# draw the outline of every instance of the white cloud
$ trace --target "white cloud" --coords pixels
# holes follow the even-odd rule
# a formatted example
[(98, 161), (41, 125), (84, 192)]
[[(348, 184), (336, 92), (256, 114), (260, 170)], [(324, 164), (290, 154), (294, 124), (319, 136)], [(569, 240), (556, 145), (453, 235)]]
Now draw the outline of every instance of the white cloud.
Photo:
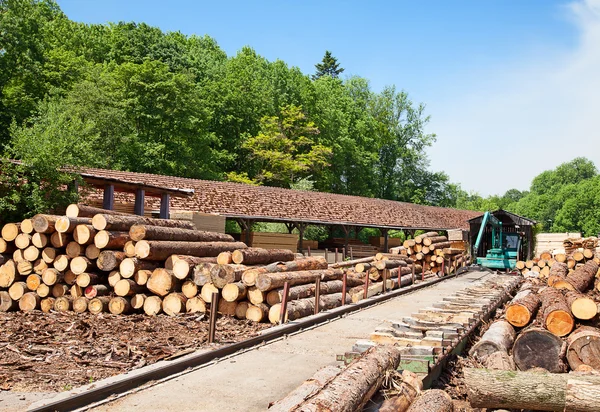
[(600, 0), (585, 0), (570, 4), (562, 9), (577, 27), (579, 38), (572, 50), (562, 50), (558, 47), (545, 47), (542, 53), (535, 52), (530, 61), (509, 62), (494, 68), (475, 69), (468, 83), (460, 84), (460, 94), (453, 92), (452, 96), (430, 99), (427, 112), (433, 115), (429, 129), (438, 135), (438, 141), (429, 152), (433, 169), (446, 171), (453, 181), (461, 183), (464, 189), (478, 192), (484, 195), (502, 193), (510, 188), (527, 189), (533, 177), (543, 171), (579, 156), (585, 156), (600, 166)]

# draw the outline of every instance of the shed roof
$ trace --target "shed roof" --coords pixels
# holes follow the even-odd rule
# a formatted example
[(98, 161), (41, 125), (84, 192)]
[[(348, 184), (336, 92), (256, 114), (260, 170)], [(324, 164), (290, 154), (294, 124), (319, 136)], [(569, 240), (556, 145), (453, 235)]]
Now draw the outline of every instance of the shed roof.
[[(497, 210), (490, 213), (500, 219), (504, 223), (511, 223), (515, 225), (524, 226), (531, 225), (535, 225), (537, 222), (531, 219), (524, 217), (518, 215), (507, 211), (502, 209)], [(469, 224), (477, 224), (482, 222), (483, 216), (475, 217), (469, 220)]]
[[(391, 228), (432, 229), (469, 229), (468, 220), (482, 214), (478, 212), (429, 206), (372, 198), (262, 186), (255, 186), (230, 182), (210, 181), (152, 174), (109, 170), (105, 169), (85, 168), (81, 172), (101, 178), (115, 179), (121, 182), (181, 189), (193, 189), (192, 197), (171, 199), (171, 208), (206, 213), (215, 213), (229, 217), (246, 218), (253, 218), (257, 220), (298, 222)], [(151, 198), (146, 200), (152, 205), (158, 206), (158, 199)], [(92, 197), (99, 196), (99, 191), (88, 195)]]

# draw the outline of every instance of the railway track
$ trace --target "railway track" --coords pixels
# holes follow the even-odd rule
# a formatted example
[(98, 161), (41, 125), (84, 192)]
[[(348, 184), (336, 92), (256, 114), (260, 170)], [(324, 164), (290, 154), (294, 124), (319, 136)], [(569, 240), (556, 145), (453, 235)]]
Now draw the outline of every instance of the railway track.
[[(306, 341), (299, 346), (305, 345), (307, 351), (324, 344), (320, 340), (312, 341), (312, 334), (323, 334), (320, 330), (340, 328), (351, 317), (369, 316), (369, 322), (351, 338), (355, 341), (368, 335), (384, 316), (375, 312), (386, 312), (385, 308), (395, 302), (406, 302), (405, 298), (393, 299), (408, 294), (421, 295), (435, 299), (430, 305), (448, 305), (454, 302), (436, 302), (437, 297), (429, 295), (440, 293), (448, 298), (461, 287), (491, 276), (482, 272), (475, 273), (471, 272), (461, 276), (454, 275), (430, 280), (364, 300), (358, 303), (337, 308), (307, 318), (268, 329), (258, 336), (213, 350), (203, 350), (188, 354), (176, 359), (162, 361), (150, 366), (60, 394), (53, 398), (33, 404), (29, 407), (28, 411), (61, 411), (96, 408), (102, 411), (103, 403), (126, 400), (131, 396), (148, 393), (173, 381), (191, 381), (195, 378), (188, 373), (197, 372), (217, 363), (216, 368), (227, 366), (226, 360), (234, 362), (247, 352), (261, 352), (267, 348), (285, 344), (294, 341), (288, 337)], [(459, 327), (463, 334), (453, 336), (452, 340), (440, 343), (448, 343), (451, 349), (434, 349), (435, 358), (426, 359), (428, 375), (442, 367), (444, 360), (450, 352), (460, 349), (461, 344), (468, 336), (493, 310), (499, 299), (491, 299), (489, 305), (480, 306), (481, 312), (472, 312), (473, 317)], [(314, 360), (314, 364), (330, 363), (335, 360), (328, 356)], [(248, 410), (247, 405), (228, 410)], [(257, 359), (265, 359), (270, 358), (260, 353)], [(291, 388), (298, 377), (286, 384)], [(212, 410), (212, 406), (206, 405), (201, 409)], [(326, 332), (329, 339), (337, 337)], [(258, 410), (264, 410), (267, 404), (263, 404)], [(108, 410), (116, 406), (112, 404), (107, 405)], [(179, 396), (172, 401), (179, 402)], [(313, 365), (303, 365), (308, 369)], [(361, 329), (355, 326), (348, 329)], [(121, 405), (130, 410), (130, 406)], [(300, 363), (294, 367), (304, 366)], [(278, 379), (274, 376), (268, 379)]]

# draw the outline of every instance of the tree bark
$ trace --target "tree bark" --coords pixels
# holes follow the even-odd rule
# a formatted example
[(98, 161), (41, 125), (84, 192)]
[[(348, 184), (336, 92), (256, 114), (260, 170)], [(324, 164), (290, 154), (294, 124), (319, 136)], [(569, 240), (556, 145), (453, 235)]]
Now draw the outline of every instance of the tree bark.
[(91, 285), (87, 287), (86, 287), (84, 291), (84, 296), (89, 299), (92, 299), (101, 296), (105, 296), (109, 294), (110, 292), (107, 286), (105, 285)]
[(551, 287), (547, 287), (540, 292), (539, 296), (542, 303), (542, 307), (541, 309), (544, 326), (551, 332), (560, 337), (568, 334), (573, 330), (575, 323), (568, 304), (563, 294), (558, 290)]
[(240, 300), (245, 298), (247, 294), (247, 287), (241, 282), (234, 283), (230, 283), (224, 286), (222, 290), (222, 296), (225, 301), (232, 302)]
[(422, 380), (415, 374), (405, 369), (402, 373), (402, 382), (396, 390), (397, 394), (388, 398), (384, 401), (379, 409), (379, 412), (406, 412), (422, 390), (423, 386)]
[(234, 264), (227, 264), (225, 265), (216, 265), (212, 267), (211, 272), (211, 280), (214, 285), (218, 288), (223, 288), (226, 284), (237, 282), (241, 280), (243, 274), (248, 268), (247, 266)]
[(599, 268), (598, 264), (593, 260), (589, 260), (581, 267), (568, 274), (565, 280), (556, 281), (553, 285), (554, 288), (563, 289), (575, 290), (583, 293), (593, 286), (594, 279)]
[(374, 263), (375, 268), (379, 270), (392, 269), (400, 267), (407, 267), (407, 263), (401, 260), (381, 260), (383, 261), (378, 261)]
[(65, 215), (72, 218), (81, 217), (92, 217), (97, 214), (102, 214), (119, 215), (130, 216), (130, 214), (99, 208), (81, 204), (70, 204), (66, 209)]
[(66, 216), (62, 216), (56, 220), (55, 225), (55, 230), (60, 233), (71, 233), (75, 231), (77, 225), (87, 225), (91, 224), (91, 218), (82, 218), (84, 217), (71, 218)]
[(210, 263), (201, 263), (196, 265), (194, 269), (193, 278), (194, 283), (199, 286), (203, 286), (206, 284), (211, 283), (211, 272), (212, 268), (217, 265)]
[[(351, 260), (335, 263), (330, 266), (331, 268), (335, 268), (348, 267), (353, 266), (359, 263), (369, 263), (374, 261), (376, 257), (372, 256), (371, 257), (367, 257), (358, 259)], [(324, 257), (312, 257), (312, 259), (320, 259), (325, 260)], [(309, 270), (307, 269), (302, 269), (303, 270)], [(300, 270), (300, 269), (296, 269), (296, 270)]]
[(447, 242), (448, 238), (445, 236), (431, 236), (433, 237), (429, 237), (423, 238), (422, 244), (425, 246), (429, 246), (433, 244), (438, 243)]
[[(312, 315), (314, 314), (315, 298), (307, 298), (305, 299), (300, 299), (288, 302), (286, 320), (293, 320)], [(340, 293), (331, 294), (320, 296), (319, 303), (319, 309), (320, 311), (329, 309), (340, 306), (342, 302), (342, 294)], [(270, 308), (268, 317), (272, 324), (279, 323), (281, 314), (281, 304), (276, 304)], [(346, 304), (351, 302), (350, 296), (346, 293)]]
[(194, 223), (190, 221), (163, 219), (155, 219), (142, 216), (124, 215), (111, 215), (103, 213), (94, 215), (92, 219), (92, 224), (96, 230), (129, 231), (132, 225), (148, 225), (172, 228), (178, 228), (196, 230)]
[(400, 349), (393, 346), (377, 346), (370, 349), (329, 381), (327, 385), (320, 389), (312, 396), (299, 403), (294, 409), (308, 411), (323, 411), (336, 412), (361, 410), (379, 388), (385, 378), (387, 371), (396, 369), (400, 361)]
[(483, 369), (465, 368), (464, 371), (469, 401), (472, 407), (490, 408), (525, 409), (548, 411), (571, 411), (590, 412), (598, 410), (598, 399), (600, 399), (600, 376), (588, 375), (575, 373), (563, 374), (555, 374), (542, 372), (504, 371), (495, 371)]
[(8, 291), (0, 291), (0, 312), (5, 312), (12, 311), (17, 309), (19, 305), (17, 300), (13, 300), (10, 295)]
[(513, 346), (513, 359), (520, 370), (526, 370), (534, 368), (542, 368), (554, 373), (560, 373), (566, 371), (566, 366), (563, 359), (566, 351), (566, 345), (559, 337), (544, 329), (532, 327), (522, 331), (517, 337)]
[(120, 264), (126, 257), (125, 253), (123, 252), (109, 250), (105, 250), (100, 253), (96, 261), (96, 265), (101, 271), (105, 271), (109, 272), (117, 268)]
[(125, 244), (131, 240), (128, 232), (123, 231), (119, 232), (102, 230), (98, 231), (94, 238), (94, 245), (100, 249), (123, 250)]
[(424, 411), (433, 412), (454, 412), (454, 405), (451, 397), (447, 393), (442, 390), (436, 389), (431, 389), (426, 391), (425, 391), (412, 403), (407, 412), (420, 412)]
[(523, 327), (529, 324), (534, 317), (540, 305), (540, 300), (537, 294), (531, 290), (525, 289), (516, 294), (509, 304), (506, 310), (506, 320), (516, 327)]
[(600, 372), (600, 329), (587, 326), (582, 326), (573, 332), (567, 339), (568, 348), (567, 351), (567, 360), (571, 369), (575, 370), (581, 365), (587, 365)]
[(55, 232), (55, 224), (61, 216), (51, 215), (38, 214), (33, 217), (32, 220), (34, 231), (40, 233), (51, 233)]
[(552, 265), (549, 273), (547, 282), (548, 286), (553, 286), (556, 281), (562, 280), (566, 278), (568, 273), (568, 268), (567, 264), (557, 261)]
[(269, 264), (274, 262), (287, 261), (293, 261), (295, 258), (295, 253), (290, 250), (284, 249), (273, 249), (269, 250), (261, 248), (248, 248), (244, 249), (234, 250), (232, 253), (232, 261), (237, 264), (253, 265), (264, 264)]
[(494, 352), (487, 356), (483, 362), (484, 367), (488, 369), (499, 370), (517, 370), (515, 363), (512, 357), (506, 352), (501, 350), (501, 351)]
[[(308, 284), (294, 286), (289, 289), (289, 295), (288, 297), (289, 301), (311, 297), (315, 295), (316, 283), (312, 283)], [(342, 292), (343, 284), (343, 280), (332, 280), (334, 281), (322, 282), (320, 284), (320, 294), (323, 295)], [(283, 297), (283, 289), (280, 288), (269, 291), (266, 297), (267, 303), (271, 306), (281, 302)], [(350, 288), (364, 283), (364, 281), (360, 279), (352, 277), (347, 277), (347, 290), (350, 290)]]
[(150, 240), (187, 241), (198, 242), (234, 242), (234, 238), (230, 235), (222, 233), (202, 231), (193, 229), (187, 229), (176, 227), (165, 227), (150, 225), (135, 224), (129, 230), (129, 235), (133, 241)]
[(338, 269), (326, 269), (324, 270), (300, 271), (293, 272), (267, 273), (259, 274), (256, 280), (256, 287), (262, 291), (267, 291), (281, 287), (287, 282), (291, 286), (302, 284), (310, 283), (314, 282), (319, 276), (322, 281), (337, 280), (343, 276), (343, 271)]
[(202, 257), (216, 257), (220, 253), (224, 251), (232, 251), (238, 249), (246, 248), (245, 244), (241, 242), (193, 242), (149, 241), (143, 240), (136, 243), (135, 248), (137, 257), (142, 259), (153, 260), (165, 260), (171, 255), (178, 254)]
[(508, 353), (512, 346), (516, 335), (513, 326), (508, 322), (504, 320), (498, 320), (492, 324), (477, 343), (473, 346), (469, 352), (469, 356), (474, 356), (483, 359), (495, 352), (500, 351)]

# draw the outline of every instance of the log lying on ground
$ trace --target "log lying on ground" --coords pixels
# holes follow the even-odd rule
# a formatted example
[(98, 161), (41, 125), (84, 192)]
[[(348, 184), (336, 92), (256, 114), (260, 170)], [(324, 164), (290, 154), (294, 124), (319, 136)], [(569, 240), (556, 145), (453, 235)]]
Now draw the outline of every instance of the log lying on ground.
[(564, 361), (566, 350), (566, 345), (559, 337), (544, 329), (531, 327), (518, 334), (512, 349), (514, 361), (520, 370), (527, 370), (535, 368), (542, 368), (554, 373), (560, 373), (566, 371), (566, 365)]
[(551, 287), (547, 287), (540, 292), (539, 296), (542, 303), (542, 317), (545, 327), (551, 332), (560, 337), (565, 336), (573, 330), (575, 323), (568, 304), (562, 292)]
[(135, 224), (129, 230), (129, 235), (133, 241), (150, 240), (188, 241), (201, 242), (211, 242), (215, 241), (222, 242), (233, 242), (234, 238), (230, 235), (222, 233), (202, 231), (177, 227), (165, 227), (150, 225), (143, 225)]
[(298, 405), (302, 403), (305, 399), (309, 398), (314, 394), (321, 390), (334, 378), (343, 370), (336, 366), (326, 366), (319, 370), (310, 378), (304, 382), (285, 397), (269, 405), (269, 412), (287, 412), (294, 409)]
[(469, 401), (472, 407), (487, 408), (528, 409), (546, 411), (571, 411), (590, 412), (598, 410), (598, 399), (600, 399), (600, 376), (576, 373), (562, 374), (555, 374), (542, 372), (504, 371), (469, 368), (465, 368), (464, 372)]
[(600, 372), (600, 329), (587, 326), (582, 326), (573, 332), (567, 339), (568, 346), (567, 353), (567, 360), (571, 369), (576, 370), (582, 365), (587, 365)]
[(500, 351), (508, 353), (512, 346), (513, 345), (516, 333), (512, 325), (508, 322), (504, 320), (498, 320), (492, 324), (477, 343), (470, 350), (469, 355), (478, 357), (479, 359), (483, 359), (495, 352)]
[(394, 387), (393, 391), (395, 394), (385, 399), (379, 409), (379, 412), (406, 412), (411, 405), (423, 389), (423, 384), (421, 379), (414, 373), (407, 370), (403, 370), (401, 375), (402, 377), (402, 381), (398, 387)]
[[(315, 295), (316, 285), (314, 282), (309, 284), (301, 285), (290, 287), (288, 298), (290, 301), (300, 299), (307, 298)], [(332, 280), (334, 281), (322, 282), (320, 284), (320, 294), (323, 295), (341, 292), (343, 287), (343, 280)], [(267, 303), (271, 306), (281, 302), (283, 297), (283, 288), (268, 291), (266, 298)], [(365, 283), (363, 280), (353, 277), (347, 277), (347, 291), (352, 287)]]
[[(287, 311), (286, 320), (294, 320), (314, 314), (315, 304), (315, 298), (307, 298), (290, 301), (287, 306)], [(325, 310), (340, 306), (342, 302), (342, 294), (339, 293), (320, 296), (319, 303), (319, 310)], [(281, 316), (281, 304), (274, 304), (269, 310), (268, 317), (270, 322), (275, 324), (280, 322)], [(350, 296), (346, 293), (346, 304), (351, 302)]]
[(506, 310), (506, 320), (516, 327), (523, 327), (529, 324), (531, 320), (533, 320), (540, 304), (540, 300), (537, 294), (531, 290), (527, 289), (518, 292), (509, 304)]
[(484, 367), (488, 369), (503, 370), (517, 370), (516, 365), (511, 355), (504, 351), (498, 351), (494, 352), (487, 356), (483, 362)]
[(445, 391), (437, 389), (429, 389), (431, 390), (424, 391), (411, 405), (406, 412), (422, 412), (426, 411), (431, 412), (454, 412), (454, 405), (452, 399)]
[(123, 215), (128, 216), (130, 215), (127, 213), (119, 212), (90, 206), (81, 204), (70, 204), (66, 209), (65, 215), (72, 218), (83, 217), (92, 217), (98, 214)]
[(328, 383), (322, 387), (315, 387), (312, 396), (300, 400), (299, 404), (293, 405), (289, 402), (275, 403), (269, 411), (308, 410), (337, 412), (346, 411), (354, 411), (361, 410), (381, 385), (386, 375), (387, 371), (396, 369), (400, 361), (400, 350), (393, 346), (378, 346), (370, 349), (338, 374), (328, 379)]
[(292, 272), (268, 273), (263, 273), (258, 275), (255, 282), (255, 286), (262, 291), (267, 291), (281, 287), (287, 282), (291, 286), (300, 284), (313, 283), (319, 276), (322, 281), (337, 280), (343, 276), (343, 271), (339, 269), (325, 269), (323, 270), (298, 271)]
[(598, 264), (593, 260), (589, 260), (582, 266), (576, 269), (572, 272), (563, 280), (556, 281), (552, 286), (555, 288), (562, 289), (575, 290), (580, 292), (584, 292), (591, 288), (599, 268)]
[(243, 242), (193, 242), (149, 241), (143, 240), (136, 243), (135, 247), (136, 257), (149, 260), (166, 260), (170, 255), (177, 254), (202, 257), (215, 257), (224, 251), (232, 251), (238, 249), (242, 249), (247, 247)]
[(271, 249), (269, 250), (261, 248), (247, 248), (233, 251), (231, 257), (233, 262), (237, 264), (253, 265), (264, 264), (268, 264), (273, 262), (288, 261), (294, 261), (295, 253), (290, 250), (284, 249)]
[(103, 213), (94, 215), (92, 219), (92, 225), (97, 230), (129, 231), (132, 225), (148, 225), (173, 228), (178, 228), (196, 230), (194, 223), (190, 221), (163, 219), (157, 219), (140, 216), (124, 215), (110, 215)]

